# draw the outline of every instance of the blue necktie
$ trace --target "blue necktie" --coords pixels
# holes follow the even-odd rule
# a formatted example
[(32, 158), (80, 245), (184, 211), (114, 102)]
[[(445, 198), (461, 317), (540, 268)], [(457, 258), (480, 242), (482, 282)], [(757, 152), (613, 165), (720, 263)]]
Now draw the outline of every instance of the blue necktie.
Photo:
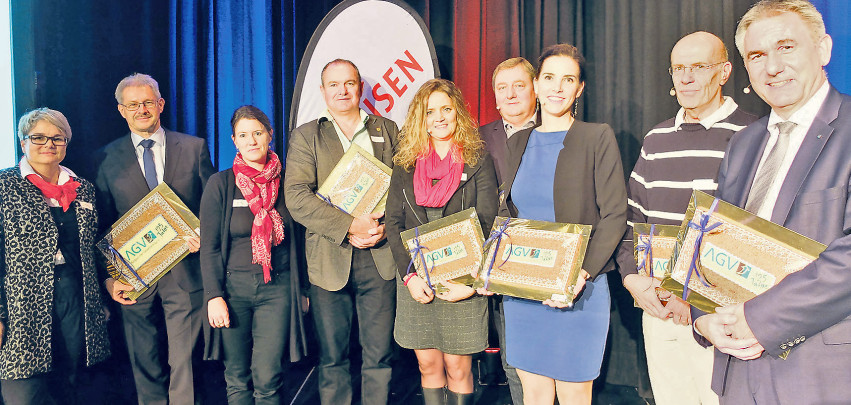
[(145, 139), (140, 142), (144, 149), (143, 154), (143, 162), (145, 179), (150, 190), (153, 190), (158, 184), (155, 164), (152, 149), (151, 149), (155, 142), (150, 139)]

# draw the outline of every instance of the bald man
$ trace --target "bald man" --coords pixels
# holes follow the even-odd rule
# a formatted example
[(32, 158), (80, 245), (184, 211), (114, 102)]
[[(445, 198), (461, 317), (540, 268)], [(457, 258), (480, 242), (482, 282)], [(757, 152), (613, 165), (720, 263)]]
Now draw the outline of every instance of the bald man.
[(670, 72), (680, 109), (674, 117), (659, 124), (646, 134), (640, 156), (629, 179), (629, 198), (628, 231), (618, 251), (618, 262), (624, 285), (644, 311), (643, 325), (649, 374), (656, 404), (718, 404), (718, 399), (710, 387), (713, 359), (712, 349), (702, 347), (693, 339), (689, 307), (683, 300), (663, 290), (657, 294), (658, 279), (638, 274), (633, 253), (632, 223), (681, 225), (693, 188), (713, 195), (717, 187), (717, 173), (728, 143), (734, 133), (756, 120), (755, 116), (740, 110), (732, 98), (722, 96), (722, 87), (729, 79), (732, 68), (725, 45), (717, 36), (706, 32), (695, 32), (680, 39), (672, 50)]

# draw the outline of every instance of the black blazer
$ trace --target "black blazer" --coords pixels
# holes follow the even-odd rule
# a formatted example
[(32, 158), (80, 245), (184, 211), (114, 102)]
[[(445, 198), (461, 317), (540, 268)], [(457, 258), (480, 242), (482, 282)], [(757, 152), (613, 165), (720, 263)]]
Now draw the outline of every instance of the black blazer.
[[(509, 139), (505, 130), (505, 124), (502, 118), (484, 125), (479, 128), (480, 135), (493, 159), (496, 170), (498, 185), (503, 185), (505, 179), (508, 175), (509, 167), (508, 163), (509, 149)], [(540, 124), (540, 113), (536, 114), (536, 123)]]
[[(200, 215), (202, 240), (200, 254), (200, 258), (203, 280), (205, 303), (215, 297), (226, 297), (225, 284), (225, 275), (230, 242), (229, 232), (234, 200), (237, 189), (233, 169), (227, 169), (210, 177), (201, 199)], [(306, 353), (306, 339), (301, 307), (301, 287), (299, 270), (301, 261), (296, 241), (298, 240), (292, 219), (286, 207), (283, 189), (283, 172), (278, 197), (275, 207), (284, 222), (285, 234), (284, 240), (280, 245), (272, 247), (272, 269), (282, 275), (286, 274), (290, 281), (290, 312), (289, 361), (299, 361)], [(208, 322), (204, 322), (205, 348), (205, 359), (218, 360), (218, 345), (220, 329), (210, 328)], [(277, 257), (274, 252), (279, 249), (289, 249), (289, 263), (276, 262)]]
[[(400, 232), (410, 229), (428, 222), (425, 208), (416, 204), (413, 187), (413, 168), (409, 171), (396, 165), (393, 170), (386, 206), (386, 233), (399, 275), (404, 277), (410, 258), (408, 251), (401, 239)], [(485, 153), (476, 166), (470, 166), (465, 164), (461, 181), (458, 188), (443, 208), (443, 215), (447, 216), (475, 206), (485, 236), (489, 233), (496, 215), (498, 206), (496, 174), (492, 158)]]
[[(557, 222), (592, 225), (591, 237), (586, 252), (583, 268), (593, 277), (614, 268), (613, 254), (626, 229), (627, 198), (624, 174), (619, 150), (611, 127), (606, 124), (588, 123), (576, 120), (564, 138), (563, 148), (558, 156), (553, 187), (555, 218)], [(519, 214), (511, 199), (511, 189), (533, 129), (525, 129), (513, 135), (508, 142), (509, 157), (505, 188), (507, 197), (500, 206), (500, 215), (515, 217)]]
[[(106, 230), (150, 192), (138, 160), (129, 134), (112, 142), (99, 151), (95, 161), (99, 163), (96, 180), (99, 221), (102, 233)], [(208, 178), (215, 172), (205, 139), (172, 131), (165, 129), (165, 165), (163, 179), (187, 207), (197, 215), (202, 194)], [(201, 290), (201, 278), (199, 270), (198, 255), (191, 254), (175, 265), (171, 271), (181, 289), (188, 292)], [(108, 277), (105, 271), (101, 271), (101, 278)]]

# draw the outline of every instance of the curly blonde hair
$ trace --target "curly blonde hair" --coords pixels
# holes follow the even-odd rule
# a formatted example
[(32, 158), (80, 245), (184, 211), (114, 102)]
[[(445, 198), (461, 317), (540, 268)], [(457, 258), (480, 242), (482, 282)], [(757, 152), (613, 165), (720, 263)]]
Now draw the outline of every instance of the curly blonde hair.
[(449, 96), (456, 112), (456, 129), (451, 139), (459, 155), (452, 155), (455, 159), (459, 158), (471, 166), (475, 166), (484, 153), (484, 143), (479, 136), (477, 123), (468, 110), (460, 91), (453, 82), (443, 79), (432, 79), (422, 85), (415, 95), (409, 107), (406, 119), (399, 135), (398, 149), (393, 159), (395, 164), (409, 170), (413, 168), (418, 158), (426, 155), (430, 149), (431, 142), (426, 126), (426, 112), (430, 95), (435, 92), (442, 92)]

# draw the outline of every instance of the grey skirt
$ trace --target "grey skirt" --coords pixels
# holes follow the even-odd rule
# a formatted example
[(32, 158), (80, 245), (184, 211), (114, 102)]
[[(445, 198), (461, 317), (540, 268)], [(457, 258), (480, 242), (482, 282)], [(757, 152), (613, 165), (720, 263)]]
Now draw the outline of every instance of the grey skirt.
[(402, 284), (401, 280), (397, 275), (397, 307), (394, 332), (395, 339), (400, 346), (409, 349), (437, 349), (448, 354), (465, 355), (479, 352), (487, 348), (488, 328), (487, 297), (476, 295), (458, 302), (448, 302), (436, 297), (428, 304), (417, 303), (412, 297), (407, 287)]

